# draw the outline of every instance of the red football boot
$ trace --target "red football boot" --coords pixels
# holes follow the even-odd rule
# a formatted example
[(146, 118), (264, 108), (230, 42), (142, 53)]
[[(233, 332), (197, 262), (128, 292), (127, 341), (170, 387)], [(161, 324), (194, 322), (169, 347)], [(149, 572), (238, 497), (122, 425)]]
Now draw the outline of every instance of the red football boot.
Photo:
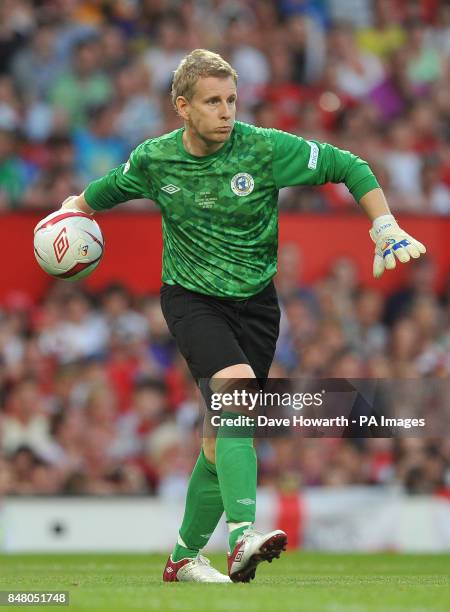
[(177, 582), (182, 581), (218, 583), (232, 583), (229, 577), (221, 573), (210, 565), (210, 561), (205, 557), (199, 554), (196, 558), (184, 558), (177, 562), (172, 561), (171, 555), (168, 559), (163, 574), (163, 581), (168, 582)]
[(279, 558), (282, 551), (286, 550), (287, 540), (287, 536), (285, 532), (281, 530), (275, 530), (265, 534), (260, 533), (252, 528), (248, 528), (244, 532), (231, 553), (228, 553), (228, 572), (230, 577), (233, 582), (248, 582), (254, 578), (257, 566), (260, 562), (265, 561), (271, 563), (274, 558)]

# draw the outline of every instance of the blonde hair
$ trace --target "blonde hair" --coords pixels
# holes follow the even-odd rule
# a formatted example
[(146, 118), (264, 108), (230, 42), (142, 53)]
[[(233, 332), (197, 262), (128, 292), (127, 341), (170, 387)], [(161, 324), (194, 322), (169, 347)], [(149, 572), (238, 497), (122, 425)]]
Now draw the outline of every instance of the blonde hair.
[(176, 100), (178, 96), (182, 96), (189, 100), (193, 98), (195, 84), (200, 77), (217, 77), (221, 78), (232, 77), (236, 85), (238, 76), (236, 72), (229, 63), (224, 60), (219, 54), (203, 49), (195, 49), (182, 60), (174, 73), (171, 94), (173, 106), (176, 108)]

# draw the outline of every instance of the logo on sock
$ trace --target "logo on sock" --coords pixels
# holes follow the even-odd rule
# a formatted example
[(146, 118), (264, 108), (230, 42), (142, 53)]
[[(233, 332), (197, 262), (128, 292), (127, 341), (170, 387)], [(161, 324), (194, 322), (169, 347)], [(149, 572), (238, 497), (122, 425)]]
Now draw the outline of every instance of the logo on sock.
[(255, 500), (249, 498), (245, 498), (243, 499), (236, 499), (237, 503), (240, 503), (244, 505), (251, 505), (255, 504)]
[(203, 538), (208, 539), (212, 536), (212, 533), (208, 533), (210, 534), (201, 534), (199, 535)]

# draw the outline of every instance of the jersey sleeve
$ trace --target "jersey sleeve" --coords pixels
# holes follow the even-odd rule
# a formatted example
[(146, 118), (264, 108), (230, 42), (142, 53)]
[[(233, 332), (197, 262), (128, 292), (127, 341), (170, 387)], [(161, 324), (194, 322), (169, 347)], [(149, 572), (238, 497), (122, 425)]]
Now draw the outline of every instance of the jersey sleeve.
[(357, 156), (348, 151), (342, 150), (332, 145), (315, 141), (309, 141), (295, 135), (277, 130), (270, 130), (273, 147), (273, 171), (275, 183), (278, 189), (289, 186), (300, 185), (321, 185), (329, 182), (345, 184), (357, 202), (367, 193), (375, 188), (379, 187), (379, 183), (367, 163)]
[(127, 162), (122, 164), (111, 170), (104, 176), (90, 183), (84, 191), (84, 196), (89, 206), (95, 210), (104, 210), (112, 208), (118, 204), (132, 199), (151, 198), (151, 186), (148, 178), (145, 174), (143, 168), (143, 156), (142, 145), (138, 145), (132, 152)]

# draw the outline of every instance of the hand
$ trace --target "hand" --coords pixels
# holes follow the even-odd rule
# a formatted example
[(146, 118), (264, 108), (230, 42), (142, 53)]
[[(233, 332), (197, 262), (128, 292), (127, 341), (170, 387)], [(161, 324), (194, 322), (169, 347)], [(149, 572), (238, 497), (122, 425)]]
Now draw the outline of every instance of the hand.
[(79, 196), (74, 195), (72, 195), (68, 197), (62, 202), (61, 207), (63, 209), (70, 209), (72, 210), (77, 208), (76, 205), (76, 201), (78, 197)]
[(92, 216), (95, 212), (95, 210), (91, 209), (87, 203), (84, 197), (84, 193), (78, 196), (76, 195), (69, 196), (63, 201), (61, 205), (61, 209), (76, 210)]
[(408, 262), (411, 257), (416, 259), (426, 252), (425, 246), (401, 229), (392, 215), (388, 214), (376, 218), (373, 222), (372, 228), (368, 231), (375, 244), (375, 252), (373, 264), (373, 274), (375, 278), (381, 277), (385, 269), (390, 270), (396, 268), (396, 258), (403, 263)]

